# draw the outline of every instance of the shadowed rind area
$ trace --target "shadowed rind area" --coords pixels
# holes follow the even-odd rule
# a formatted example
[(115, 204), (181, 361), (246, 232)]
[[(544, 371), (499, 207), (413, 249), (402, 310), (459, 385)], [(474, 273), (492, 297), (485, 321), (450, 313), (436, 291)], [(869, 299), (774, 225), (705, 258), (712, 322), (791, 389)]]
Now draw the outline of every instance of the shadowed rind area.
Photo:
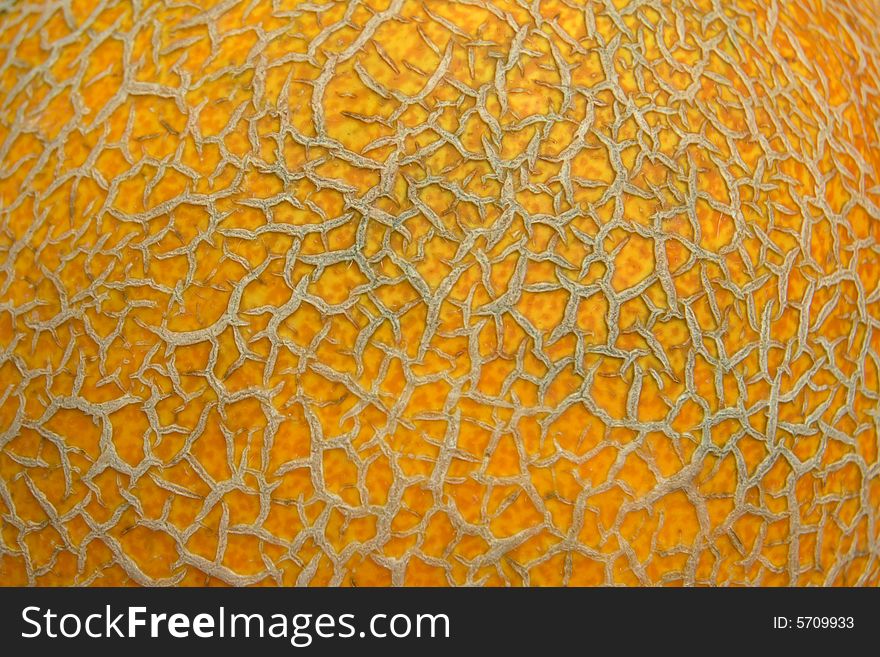
[(880, 10), (876, 2), (643, 1), (549, 2), (371, 0), (346, 2), (0, 1), (0, 583), (36, 585), (877, 585), (880, 580)]

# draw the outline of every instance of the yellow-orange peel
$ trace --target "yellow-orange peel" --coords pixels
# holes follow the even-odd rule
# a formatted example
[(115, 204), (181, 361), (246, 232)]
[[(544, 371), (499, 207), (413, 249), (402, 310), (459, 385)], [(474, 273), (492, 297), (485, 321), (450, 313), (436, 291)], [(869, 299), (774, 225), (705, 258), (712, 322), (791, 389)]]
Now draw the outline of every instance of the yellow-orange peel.
[(880, 252), (880, 10), (876, 1), (507, 2), (503, 1), (217, 2), (47, 0), (0, 3), (0, 575), (2, 584), (537, 585), (629, 584), (876, 585), (880, 580)]

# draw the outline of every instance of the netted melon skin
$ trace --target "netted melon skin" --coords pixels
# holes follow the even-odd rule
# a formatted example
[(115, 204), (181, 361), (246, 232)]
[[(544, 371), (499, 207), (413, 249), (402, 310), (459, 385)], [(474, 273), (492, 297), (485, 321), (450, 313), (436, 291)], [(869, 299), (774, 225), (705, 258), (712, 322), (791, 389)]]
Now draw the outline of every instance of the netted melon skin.
[(306, 3), (227, 0), (217, 2), (0, 1), (0, 584), (93, 585), (877, 585), (880, 580), (880, 181), (880, 6), (875, 2), (575, 2), (391, 1)]

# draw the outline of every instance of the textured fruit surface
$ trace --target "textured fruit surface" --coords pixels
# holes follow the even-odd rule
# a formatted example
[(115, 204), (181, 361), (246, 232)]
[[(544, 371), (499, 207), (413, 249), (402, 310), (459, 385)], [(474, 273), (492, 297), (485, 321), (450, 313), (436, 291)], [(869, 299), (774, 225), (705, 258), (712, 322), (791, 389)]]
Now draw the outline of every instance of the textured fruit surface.
[(647, 584), (876, 585), (880, 579), (880, 10), (876, 2), (545, 1), (185, 2), (49, 0), (0, 3), (0, 578), (4, 584), (522, 585)]

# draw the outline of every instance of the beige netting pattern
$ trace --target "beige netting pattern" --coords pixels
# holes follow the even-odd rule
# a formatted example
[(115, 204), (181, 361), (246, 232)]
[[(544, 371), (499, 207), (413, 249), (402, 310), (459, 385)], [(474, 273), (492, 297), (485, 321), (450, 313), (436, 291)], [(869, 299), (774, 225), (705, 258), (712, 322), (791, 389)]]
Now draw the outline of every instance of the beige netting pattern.
[[(185, 3), (105, 0), (86, 13), (65, 1), (0, 3), (0, 340), (2, 555), (24, 559), (28, 583), (36, 583), (73, 554), (79, 583), (99, 582), (102, 569), (119, 566), (137, 584), (175, 584), (197, 571), (235, 585), (272, 582), (347, 584), (352, 558), (369, 558), (402, 585), (415, 561), (443, 572), (449, 584), (535, 583), (536, 568), (551, 563), (567, 584), (582, 557), (602, 567), (601, 581), (615, 584), (622, 563), (635, 583), (765, 583), (777, 575), (794, 584), (818, 570), (827, 549), (837, 554), (816, 582), (862, 584), (878, 581), (880, 462), (877, 457), (880, 290), (876, 225), (880, 216), (880, 41), (876, 4), (824, 2), (835, 23), (803, 24), (818, 13), (809, 3), (772, 2), (757, 8), (721, 2), (524, 3), (394, 1), (389, 5), (225, 1), (206, 11)], [(176, 555), (166, 575), (157, 576), (127, 549), (120, 523), (171, 537)], [(176, 146), (157, 156), (143, 122), (150, 102), (179, 113), (157, 133)], [(137, 459), (117, 451), (128, 410), (145, 418)], [(197, 444), (210, 433), (222, 436), (224, 479), (208, 471)], [(676, 514), (664, 505), (669, 498), (692, 509), (693, 536), (660, 536)], [(258, 566), (240, 573), (225, 553), (245, 536)], [(307, 470), (310, 493), (279, 501), (279, 482)], [(278, 503), (303, 525), (289, 536), (267, 527)], [(96, 427), (95, 449), (83, 447), (66, 422), (78, 415)], [(355, 469), (348, 493), (328, 483), (328, 459)], [(237, 522), (228, 497), (235, 490), (257, 501), (253, 518)], [(536, 473), (574, 472), (575, 493), (539, 483)], [(190, 547), (211, 516), (217, 550), (208, 556)], [(174, 175), (190, 181), (180, 193), (154, 204), (150, 195)], [(425, 536), (440, 515), (449, 521), (446, 546), (428, 549)], [(346, 525), (371, 517), (376, 529), (363, 540), (340, 540)], [(106, 43), (120, 46), (122, 61), (97, 67), (92, 60)], [(103, 543), (112, 555), (101, 568), (87, 567), (89, 544)], [(199, 505), (190, 523), (171, 520), (179, 497)], [(41, 490), (43, 470), (63, 473), (64, 494)], [(663, 440), (679, 451), (677, 466), (659, 464), (654, 449)], [(139, 494), (148, 484), (164, 491), (161, 508), (148, 510)], [(200, 487), (181, 485), (169, 474), (184, 464), (200, 478)], [(198, 172), (185, 156), (190, 145), (216, 160)], [(391, 474), (378, 497), (369, 472), (380, 461)], [(218, 316), (199, 316), (198, 294), (224, 304)], [(516, 452), (512, 471), (491, 464), (504, 444)], [(591, 462), (612, 450), (606, 476), (591, 478)], [(487, 435), (481, 453), (462, 447), (463, 435)], [(99, 161), (111, 149), (123, 165), (110, 176)], [(49, 527), (57, 532), (48, 555), (34, 547)], [(222, 113), (221, 129), (203, 135), (204, 116)], [(410, 44), (416, 56), (401, 61), (389, 39)], [(253, 290), (269, 280), (283, 295), (263, 298)], [(31, 453), (16, 445), (33, 434), (46, 445)], [(113, 24), (94, 26), (105, 11), (125, 7)], [(195, 74), (187, 64), (201, 48), (211, 52)], [(398, 442), (402, 434), (420, 436), (421, 452)], [(205, 361), (193, 366), (186, 348), (205, 348)], [(109, 472), (120, 499), (104, 500)], [(475, 490), (470, 510), (453, 490)], [(458, 550), (467, 538), (483, 546), (470, 555)], [(746, 518), (757, 528), (751, 540), (739, 535)], [(256, 372), (244, 385), (231, 385), (235, 373)], [(282, 428), (295, 411), (302, 420), (294, 432)], [(173, 280), (150, 277), (165, 262)], [(238, 277), (213, 275), (236, 262)], [(230, 412), (248, 402), (247, 422)], [(41, 513), (18, 508), (27, 497)], [(477, 84), (482, 66), (495, 72)]]

